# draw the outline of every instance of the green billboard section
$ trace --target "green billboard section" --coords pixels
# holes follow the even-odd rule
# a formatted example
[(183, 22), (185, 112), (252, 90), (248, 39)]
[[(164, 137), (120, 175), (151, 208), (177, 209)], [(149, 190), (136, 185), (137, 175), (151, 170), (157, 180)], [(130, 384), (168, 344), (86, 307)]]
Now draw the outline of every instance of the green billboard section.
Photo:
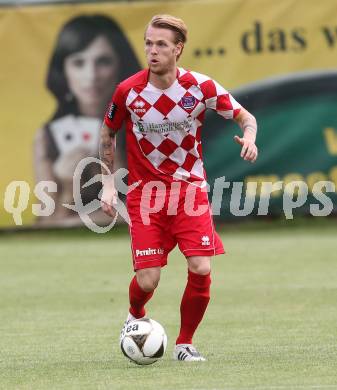
[[(203, 144), (208, 180), (211, 187), (217, 179), (223, 176), (231, 185), (223, 191), (221, 202), (221, 216), (231, 216), (230, 202), (235, 200), (233, 193), (233, 182), (244, 182), (240, 204), (243, 208), (245, 199), (255, 197), (254, 207), (251, 214), (258, 214), (259, 199), (265, 196), (263, 182), (276, 183), (282, 181), (282, 188), (271, 193), (268, 214), (279, 215), (284, 214), (284, 191), (288, 189), (292, 182), (304, 182), (294, 187), (294, 200), (303, 191), (308, 190), (308, 196), (304, 204), (296, 208), (295, 214), (309, 214), (310, 204), (319, 203), (313, 193), (321, 181), (328, 181), (330, 190), (326, 192), (333, 205), (332, 213), (337, 211), (337, 194), (330, 188), (336, 188), (337, 182), (337, 73), (331, 72), (294, 76), (251, 86), (232, 93), (240, 102), (256, 116), (259, 127), (257, 141), (259, 149), (259, 158), (254, 165), (240, 159), (240, 148), (233, 140), (233, 136), (242, 132), (234, 122), (224, 120), (213, 113), (208, 116), (204, 131)], [(257, 183), (256, 192), (253, 186), (247, 188), (248, 183)]]

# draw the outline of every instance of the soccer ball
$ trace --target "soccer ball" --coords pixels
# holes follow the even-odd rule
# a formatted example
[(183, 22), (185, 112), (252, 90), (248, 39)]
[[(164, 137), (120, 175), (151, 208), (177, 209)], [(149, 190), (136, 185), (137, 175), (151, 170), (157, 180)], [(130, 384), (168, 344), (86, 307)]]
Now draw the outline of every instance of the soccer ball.
[(151, 319), (144, 318), (131, 321), (127, 326), (122, 337), (120, 345), (124, 355), (133, 362), (140, 365), (146, 365), (154, 363), (163, 356), (167, 345), (167, 336), (162, 326), (157, 322)]

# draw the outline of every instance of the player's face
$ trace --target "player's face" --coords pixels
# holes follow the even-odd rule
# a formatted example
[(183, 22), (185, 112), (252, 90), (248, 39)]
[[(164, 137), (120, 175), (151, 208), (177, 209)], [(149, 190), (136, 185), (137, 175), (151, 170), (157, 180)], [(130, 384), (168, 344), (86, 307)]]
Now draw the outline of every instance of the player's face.
[(149, 26), (145, 34), (145, 51), (148, 65), (151, 71), (152, 72), (159, 75), (163, 75), (175, 68), (177, 55), (180, 54), (182, 47), (181, 43), (176, 44), (174, 41), (174, 34), (171, 30), (163, 28), (157, 28)]
[(69, 89), (79, 103), (79, 108), (82, 105), (96, 105), (105, 104), (111, 97), (112, 91), (115, 85), (118, 81), (119, 63), (116, 53), (105, 37), (101, 36), (95, 39), (85, 50), (71, 54), (65, 60), (64, 66), (65, 74)]

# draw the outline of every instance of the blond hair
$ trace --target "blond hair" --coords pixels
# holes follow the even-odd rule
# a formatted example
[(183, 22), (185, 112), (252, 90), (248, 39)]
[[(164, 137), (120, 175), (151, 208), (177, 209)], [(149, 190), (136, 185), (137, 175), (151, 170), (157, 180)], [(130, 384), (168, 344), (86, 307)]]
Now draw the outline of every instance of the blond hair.
[(178, 44), (180, 42), (184, 44), (187, 40), (187, 27), (183, 20), (170, 15), (162, 14), (153, 16), (146, 29), (150, 26), (158, 28), (162, 28), (171, 30), (174, 34), (175, 40), (175, 44)]

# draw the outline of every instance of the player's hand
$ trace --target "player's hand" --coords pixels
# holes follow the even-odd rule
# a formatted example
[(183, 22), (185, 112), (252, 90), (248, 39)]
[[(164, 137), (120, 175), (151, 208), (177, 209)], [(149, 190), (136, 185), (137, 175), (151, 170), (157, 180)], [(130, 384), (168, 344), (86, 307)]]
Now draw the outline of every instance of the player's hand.
[(249, 161), (253, 164), (255, 162), (258, 156), (258, 151), (257, 147), (254, 142), (250, 140), (243, 137), (235, 136), (233, 140), (243, 147), (242, 148), (240, 155), (244, 160)]
[(104, 212), (108, 215), (112, 217), (114, 217), (115, 216), (114, 207), (117, 203), (117, 199), (118, 197), (116, 189), (112, 186), (108, 184), (104, 184), (106, 185), (103, 185), (101, 201), (101, 207)]

